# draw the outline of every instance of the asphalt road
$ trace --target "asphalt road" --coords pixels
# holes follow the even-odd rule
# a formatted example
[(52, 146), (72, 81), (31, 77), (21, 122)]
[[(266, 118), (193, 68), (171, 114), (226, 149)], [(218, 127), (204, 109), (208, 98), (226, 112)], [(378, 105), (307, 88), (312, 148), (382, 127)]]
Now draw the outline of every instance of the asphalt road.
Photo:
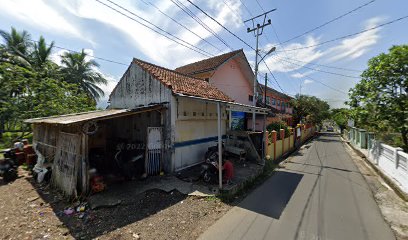
[(253, 240), (260, 239), (367, 239), (378, 239), (382, 240), (395, 239), (394, 234), (383, 218), (370, 190), (362, 175), (358, 170), (339, 137), (328, 134), (319, 137), (306, 145), (297, 153), (289, 159), (286, 165), (250, 194), (237, 206), (232, 209), (205, 232), (199, 239), (249, 239)]

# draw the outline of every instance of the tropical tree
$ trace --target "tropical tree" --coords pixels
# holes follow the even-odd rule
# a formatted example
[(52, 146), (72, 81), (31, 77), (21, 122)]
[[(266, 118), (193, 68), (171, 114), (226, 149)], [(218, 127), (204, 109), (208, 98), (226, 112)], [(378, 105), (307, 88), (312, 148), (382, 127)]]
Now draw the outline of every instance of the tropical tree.
[(82, 91), (83, 91), (96, 102), (100, 97), (104, 96), (104, 92), (99, 86), (102, 84), (107, 84), (107, 81), (101, 73), (96, 70), (100, 66), (96, 61), (87, 59), (89, 58), (87, 53), (83, 50), (80, 52), (67, 52), (62, 55), (62, 61), (61, 59), (63, 77), (66, 82), (71, 83), (77, 84)]
[(10, 54), (10, 58), (17, 63), (25, 65), (30, 65), (29, 60), (30, 53), (32, 45), (31, 38), (30, 34), (24, 30), (20, 32), (13, 27), (11, 27), (11, 31), (10, 33), (0, 29), (0, 36), (3, 38), (4, 42), (3, 48)]
[(47, 77), (33, 69), (29, 69), (18, 65), (6, 62), (0, 62), (0, 95), (0, 138), (2, 132), (20, 132), (23, 134), (30, 131), (30, 128), (23, 123), (24, 120), (30, 118), (41, 117), (86, 111), (95, 109), (95, 105), (92, 100), (88, 97), (86, 93), (78, 91), (78, 86), (74, 84), (64, 82), (60, 80)]
[(50, 57), (54, 46), (54, 42), (51, 42), (48, 47), (47, 44), (43, 36), (40, 36), (40, 38), (38, 42), (34, 44), (33, 48), (33, 52), (31, 53), (30, 60), (33, 65), (38, 68), (39, 68), (43, 67), (46, 63), (50, 61)]
[(398, 132), (401, 137), (404, 149), (408, 152), (408, 45), (402, 45), (398, 46), (394, 46), (389, 49), (389, 53), (383, 53), (369, 60), (368, 67), (362, 74), (362, 80), (349, 92), (350, 100), (348, 103), (353, 111), (357, 125), (363, 127), (372, 128), (369, 130), (386, 131), (391, 131)]
[(341, 130), (345, 129), (347, 126), (349, 118), (351, 118), (351, 114), (349, 109), (343, 108), (339, 108), (337, 109), (332, 109), (331, 112), (331, 119), (339, 126)]
[(314, 96), (300, 95), (296, 95), (294, 99), (290, 102), (294, 109), (294, 119), (298, 124), (302, 120), (303, 122), (315, 124), (321, 124), (323, 120), (327, 119), (330, 115), (330, 107), (328, 103)]

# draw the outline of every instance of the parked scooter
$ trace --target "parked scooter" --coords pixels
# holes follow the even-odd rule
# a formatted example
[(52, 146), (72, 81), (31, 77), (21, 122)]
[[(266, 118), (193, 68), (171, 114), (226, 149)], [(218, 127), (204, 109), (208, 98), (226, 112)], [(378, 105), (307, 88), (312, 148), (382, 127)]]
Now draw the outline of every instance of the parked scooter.
[(10, 182), (16, 179), (17, 177), (17, 171), (15, 163), (12, 160), (8, 159), (4, 159), (0, 160), (0, 177), (2, 177), (4, 182)]
[[(209, 183), (214, 183), (218, 182), (218, 160), (219, 162), (218, 143), (217, 145), (209, 147), (206, 153), (205, 154), (205, 161), (201, 166), (201, 176), (204, 182)], [(223, 148), (221, 149), (224, 149), (224, 145), (223, 143)]]
[(118, 144), (117, 149), (118, 150), (114, 157), (118, 167), (119, 167), (121, 174), (124, 176), (125, 180), (132, 180), (133, 177), (139, 177), (143, 174), (144, 170), (144, 151), (140, 149), (133, 149), (130, 147), (126, 147), (126, 145), (124, 144)]

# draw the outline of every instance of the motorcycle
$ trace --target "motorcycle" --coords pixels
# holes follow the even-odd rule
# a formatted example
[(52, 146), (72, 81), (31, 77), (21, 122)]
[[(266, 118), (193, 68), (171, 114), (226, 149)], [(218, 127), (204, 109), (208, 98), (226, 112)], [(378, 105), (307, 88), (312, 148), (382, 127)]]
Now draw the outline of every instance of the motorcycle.
[[(201, 176), (204, 182), (209, 183), (214, 183), (218, 182), (218, 170), (219, 172), (218, 161), (219, 161), (218, 144), (217, 145), (209, 147), (206, 153), (205, 154), (205, 161), (201, 166)], [(224, 145), (223, 143), (223, 148), (221, 149), (224, 149)], [(224, 151), (222, 154), (224, 155)]]
[(140, 149), (134, 149), (129, 145), (122, 144), (118, 144), (116, 153), (114, 158), (121, 173), (124, 176), (125, 180), (131, 180), (135, 177), (139, 177), (143, 174), (144, 170), (144, 151)]
[(17, 177), (17, 172), (15, 164), (12, 160), (8, 159), (3, 159), (1, 160), (0, 161), (0, 176), (3, 177), (3, 181), (6, 182), (10, 182), (16, 179)]

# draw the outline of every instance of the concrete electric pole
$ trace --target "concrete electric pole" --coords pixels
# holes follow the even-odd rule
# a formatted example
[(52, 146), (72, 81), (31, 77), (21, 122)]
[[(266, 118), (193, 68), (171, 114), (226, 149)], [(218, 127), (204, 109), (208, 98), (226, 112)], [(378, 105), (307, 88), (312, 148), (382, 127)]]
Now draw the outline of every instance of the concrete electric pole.
[[(243, 22), (245, 23), (251, 21), (252, 21), (253, 28), (247, 28), (247, 32), (254, 32), (254, 36), (256, 37), (255, 61), (255, 73), (253, 87), (253, 105), (256, 106), (257, 97), (257, 79), (258, 69), (259, 61), (258, 63), (259, 47), (259, 36), (261, 36), (263, 32), (263, 28), (271, 24), (271, 20), (269, 18), (266, 22), (266, 18), (267, 14), (276, 10), (276, 8), (259, 15), (245, 21)], [(252, 130), (255, 131), (255, 110), (252, 114)], [(263, 17), (263, 24), (255, 23), (255, 19), (261, 18), (259, 17)], [(273, 49), (273, 51), (269, 51), (264, 57), (270, 53), (274, 51)]]

